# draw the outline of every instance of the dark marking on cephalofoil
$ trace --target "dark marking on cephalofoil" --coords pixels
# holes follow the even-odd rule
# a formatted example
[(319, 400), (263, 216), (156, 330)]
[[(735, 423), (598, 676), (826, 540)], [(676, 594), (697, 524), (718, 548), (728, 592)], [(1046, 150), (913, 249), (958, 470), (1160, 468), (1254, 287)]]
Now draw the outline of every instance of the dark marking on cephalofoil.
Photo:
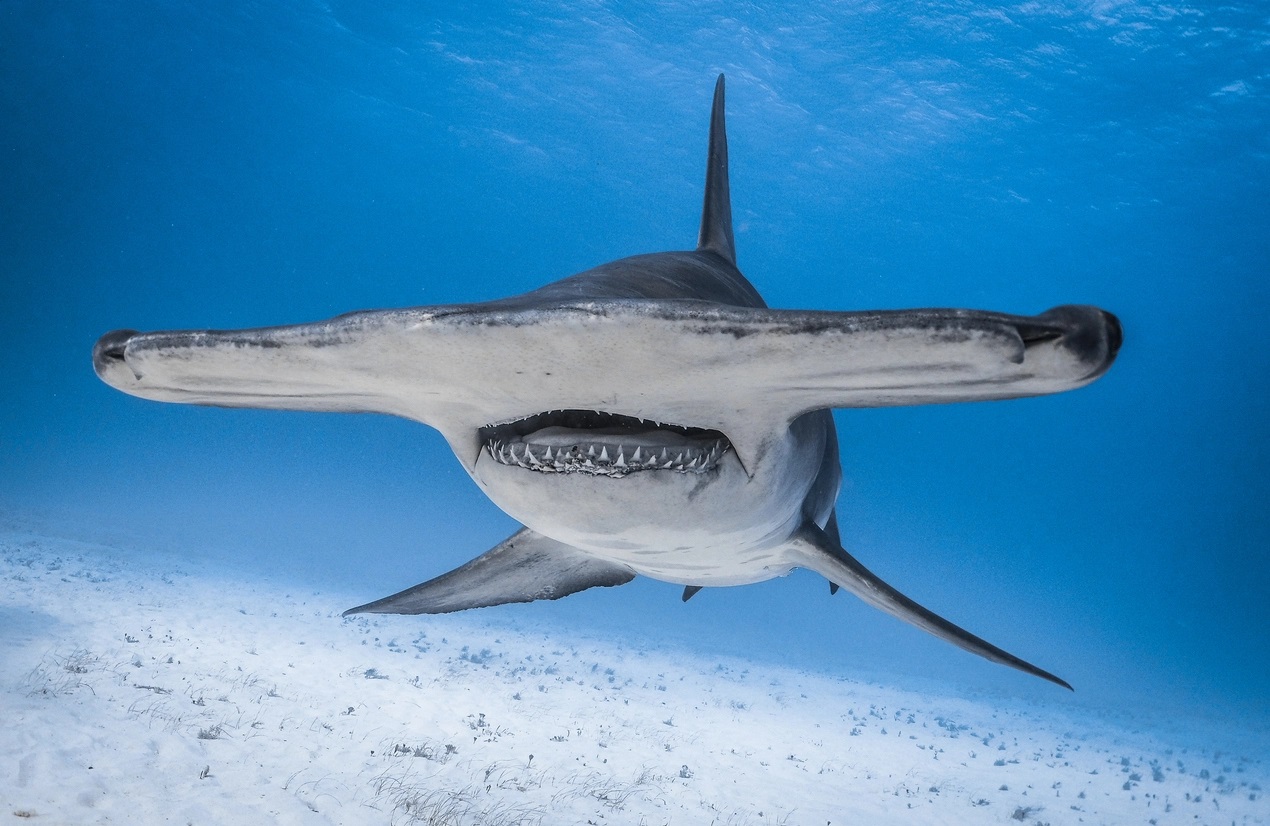
[(95, 347), (94, 357), (97, 361), (106, 362), (125, 362), (125, 348), (133, 337), (139, 335), (138, 331), (130, 329), (122, 329), (109, 332), (101, 337)]

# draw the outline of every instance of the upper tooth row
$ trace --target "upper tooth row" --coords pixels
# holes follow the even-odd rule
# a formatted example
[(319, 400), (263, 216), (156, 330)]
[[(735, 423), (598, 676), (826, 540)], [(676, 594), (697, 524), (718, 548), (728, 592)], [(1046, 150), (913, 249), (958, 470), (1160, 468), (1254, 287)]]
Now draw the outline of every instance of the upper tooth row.
[(700, 472), (712, 467), (728, 447), (723, 440), (716, 440), (707, 448), (688, 447), (673, 449), (647, 450), (641, 446), (631, 447), (619, 445), (612, 449), (607, 445), (576, 445), (554, 449), (549, 446), (536, 446), (517, 441), (510, 443), (495, 439), (485, 446), (492, 457), (503, 464), (515, 464), (527, 468), (548, 471), (588, 470), (598, 472), (623, 474), (632, 470), (651, 469), (671, 469)]
[[(655, 420), (632, 416), (625, 418), (633, 419), (641, 425), (651, 428), (664, 427), (664, 423)], [(548, 417), (565, 413), (563, 409), (559, 410), (549, 410), (537, 415)], [(484, 426), (490, 428), (499, 426), (494, 423), (490, 423)], [(526, 419), (512, 421), (527, 421)], [(503, 422), (503, 424), (507, 424), (511, 422)]]

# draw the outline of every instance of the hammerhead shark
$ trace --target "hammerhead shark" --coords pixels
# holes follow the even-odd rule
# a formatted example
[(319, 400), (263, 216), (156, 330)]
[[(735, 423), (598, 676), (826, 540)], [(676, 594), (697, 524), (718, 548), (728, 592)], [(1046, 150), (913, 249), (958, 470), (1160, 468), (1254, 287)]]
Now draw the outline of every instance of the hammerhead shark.
[(1070, 684), (936, 615), (881, 580), (841, 547), (835, 508), (842, 474), (832, 408), (876, 407), (1006, 399), (1059, 392), (1087, 385), (1109, 369), (1123, 338), (1117, 318), (1093, 306), (1061, 306), (1031, 317), (955, 308), (848, 312), (770, 309), (737, 267), (731, 214), (722, 76), (713, 94), (703, 212), (696, 249), (624, 257), (514, 297), (479, 303), (354, 312), (316, 323), (229, 331), (109, 332), (94, 347), (95, 372), (111, 387), (145, 399), (215, 406), (393, 414), (436, 427), (477, 485), (523, 528), (491, 550), (447, 574), (346, 612), (425, 614), (561, 597), (586, 589), (627, 583), (638, 574), (685, 586), (684, 601), (704, 587), (745, 585), (809, 568), (873, 606), (969, 651), (1071, 689)]

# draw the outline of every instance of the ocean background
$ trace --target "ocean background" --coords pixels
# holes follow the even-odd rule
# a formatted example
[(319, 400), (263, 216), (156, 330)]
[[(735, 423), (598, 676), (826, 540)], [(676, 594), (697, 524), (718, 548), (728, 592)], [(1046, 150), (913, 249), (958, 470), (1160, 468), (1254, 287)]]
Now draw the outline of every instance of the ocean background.
[(739, 265), (773, 307), (839, 310), (953, 306), (1032, 314), (1061, 303), (1094, 303), (1120, 316), (1126, 340), (1112, 371), (1090, 387), (1060, 396), (999, 403), (836, 412), (845, 479), (837, 510), (846, 547), (896, 587), (950, 619), (1073, 683), (1075, 694), (978, 659), (865, 606), (806, 572), (751, 587), (707, 590), (685, 605), (676, 586), (645, 580), (548, 603), (486, 609), (490, 621), (568, 628), (704, 656), (716, 652), (833, 675), (1192, 721), (1240, 719), (1265, 734), (1270, 693), (1270, 327), (1270, 19), (1263, 4), (1173, 5), (1128, 2), (812, 3), (788, 12), (737, 3), (489, 3), (472, 10), (404, 2), (5, 2), (0, 20), (0, 517), (53, 533), (145, 545), (274, 581), (339, 588), (370, 601), (474, 558), (518, 527), (482, 496), (434, 430), (390, 417), (223, 410), (143, 402), (97, 381), (89, 352), (108, 329), (231, 328), (311, 321), (356, 309), (475, 301), (515, 294), (619, 256), (694, 246), (700, 213), (710, 95), (716, 74), (727, 73), (733, 209)]

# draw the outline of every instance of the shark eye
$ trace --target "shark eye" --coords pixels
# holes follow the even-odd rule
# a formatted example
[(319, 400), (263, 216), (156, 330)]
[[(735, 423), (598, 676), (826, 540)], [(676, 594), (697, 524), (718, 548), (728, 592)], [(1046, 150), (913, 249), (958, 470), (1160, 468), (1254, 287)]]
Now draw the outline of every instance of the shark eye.
[(577, 472), (618, 477), (637, 471), (660, 470), (700, 473), (713, 469), (731, 446), (726, 436), (716, 430), (665, 423), (601, 411), (561, 410), (545, 412), (510, 422), (480, 428), (479, 435), (483, 447), (496, 462), (544, 472)]

